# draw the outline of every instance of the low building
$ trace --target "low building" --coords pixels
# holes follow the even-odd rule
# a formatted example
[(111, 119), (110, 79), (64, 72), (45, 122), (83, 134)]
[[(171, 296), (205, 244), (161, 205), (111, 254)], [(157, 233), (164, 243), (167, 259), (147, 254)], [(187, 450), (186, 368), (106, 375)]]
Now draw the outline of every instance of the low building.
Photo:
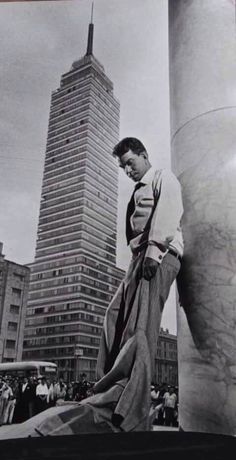
[(0, 241), (0, 362), (5, 362), (18, 361), (22, 359), (23, 339), (26, 310), (29, 282), (29, 277), (30, 271), (28, 267), (11, 261), (6, 260), (2, 252), (3, 245)]
[(170, 334), (168, 329), (165, 330), (161, 327), (157, 347), (157, 355), (155, 369), (155, 383), (161, 383), (165, 382), (169, 385), (178, 386), (178, 372), (177, 349), (177, 339), (176, 335)]

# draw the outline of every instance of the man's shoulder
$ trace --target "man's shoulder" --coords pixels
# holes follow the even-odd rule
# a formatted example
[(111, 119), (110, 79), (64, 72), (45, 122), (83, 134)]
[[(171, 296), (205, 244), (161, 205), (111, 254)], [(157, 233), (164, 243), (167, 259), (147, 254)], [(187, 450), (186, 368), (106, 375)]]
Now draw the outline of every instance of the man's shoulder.
[(161, 183), (163, 180), (174, 177), (175, 179), (176, 177), (173, 172), (169, 169), (161, 168), (163, 169), (154, 169), (153, 167), (153, 171), (152, 178), (153, 183)]
[(153, 178), (153, 182), (154, 186), (160, 186), (165, 184), (165, 188), (166, 187), (173, 189), (177, 189), (176, 190), (180, 188), (180, 184), (179, 180), (172, 170), (170, 169), (156, 169)]
[(172, 177), (177, 178), (174, 172), (169, 168), (163, 168), (159, 169), (154, 169), (154, 175), (160, 177), (158, 176), (163, 177)]

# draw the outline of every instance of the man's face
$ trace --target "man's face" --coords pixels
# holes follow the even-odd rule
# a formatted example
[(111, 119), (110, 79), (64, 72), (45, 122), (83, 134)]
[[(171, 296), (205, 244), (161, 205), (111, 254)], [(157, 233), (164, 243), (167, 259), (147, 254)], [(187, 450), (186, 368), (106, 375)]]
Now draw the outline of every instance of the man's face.
[(119, 161), (120, 166), (131, 179), (135, 182), (139, 182), (150, 167), (150, 164), (148, 160), (146, 152), (144, 152), (138, 155), (129, 150), (128, 152), (122, 155)]

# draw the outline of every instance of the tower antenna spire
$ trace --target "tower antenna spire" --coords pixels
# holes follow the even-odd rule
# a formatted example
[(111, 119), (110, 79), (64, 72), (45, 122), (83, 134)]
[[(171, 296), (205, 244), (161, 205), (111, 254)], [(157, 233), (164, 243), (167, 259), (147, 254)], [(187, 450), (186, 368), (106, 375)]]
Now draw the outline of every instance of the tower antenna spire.
[(87, 49), (86, 56), (91, 56), (93, 53), (93, 33), (94, 29), (93, 20), (93, 14), (94, 2), (92, 2), (91, 13), (91, 21), (89, 25), (88, 34)]

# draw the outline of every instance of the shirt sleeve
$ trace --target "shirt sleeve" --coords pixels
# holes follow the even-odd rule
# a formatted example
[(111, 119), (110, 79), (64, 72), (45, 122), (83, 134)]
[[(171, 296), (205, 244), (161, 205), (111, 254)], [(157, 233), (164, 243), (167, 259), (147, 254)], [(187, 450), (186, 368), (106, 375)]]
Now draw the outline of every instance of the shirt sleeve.
[(159, 187), (157, 191), (157, 183), (154, 183), (154, 195), (159, 193), (158, 200), (152, 217), (151, 222), (148, 240), (148, 246), (145, 257), (151, 258), (161, 263), (165, 255), (168, 251), (169, 244), (173, 239), (180, 225), (180, 221), (183, 213), (183, 209), (181, 189), (179, 181), (171, 171), (163, 170)]

